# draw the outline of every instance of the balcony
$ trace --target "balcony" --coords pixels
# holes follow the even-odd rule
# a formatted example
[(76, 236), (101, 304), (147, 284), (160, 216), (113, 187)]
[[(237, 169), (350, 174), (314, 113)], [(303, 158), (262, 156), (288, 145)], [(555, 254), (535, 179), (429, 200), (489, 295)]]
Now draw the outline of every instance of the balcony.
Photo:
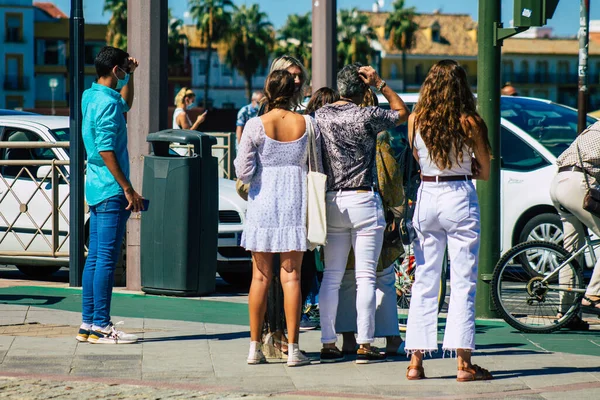
[(16, 76), (7, 75), (5, 78), (3, 88), (4, 86), (4, 90), (11, 91), (25, 91), (29, 90), (29, 79), (23, 76)]

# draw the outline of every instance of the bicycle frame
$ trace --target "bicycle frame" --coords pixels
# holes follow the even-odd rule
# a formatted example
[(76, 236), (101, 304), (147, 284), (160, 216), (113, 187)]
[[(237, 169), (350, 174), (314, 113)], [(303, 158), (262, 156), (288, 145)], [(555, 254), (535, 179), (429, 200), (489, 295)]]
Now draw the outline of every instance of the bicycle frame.
[[(585, 239), (586, 244), (574, 253), (571, 253), (571, 256), (564, 261), (551, 273), (546, 276), (541, 282), (546, 283), (551, 279), (555, 277), (565, 265), (573, 260), (578, 257), (588, 249), (594, 265), (596, 264), (597, 260), (595, 253), (595, 248), (600, 246), (600, 239), (593, 240), (588, 236), (586, 236)], [(578, 293), (585, 293), (586, 289), (565, 289), (557, 288), (549, 285), (549, 288), (559, 291), (573, 292)]]

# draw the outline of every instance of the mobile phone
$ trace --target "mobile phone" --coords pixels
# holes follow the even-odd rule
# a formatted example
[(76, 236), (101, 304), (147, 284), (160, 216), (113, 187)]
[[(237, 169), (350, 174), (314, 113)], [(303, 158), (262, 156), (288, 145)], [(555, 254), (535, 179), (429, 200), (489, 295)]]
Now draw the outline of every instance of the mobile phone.
[(142, 199), (143, 209), (140, 211), (144, 212), (142, 211), (147, 211), (149, 207), (150, 200), (148, 199)]

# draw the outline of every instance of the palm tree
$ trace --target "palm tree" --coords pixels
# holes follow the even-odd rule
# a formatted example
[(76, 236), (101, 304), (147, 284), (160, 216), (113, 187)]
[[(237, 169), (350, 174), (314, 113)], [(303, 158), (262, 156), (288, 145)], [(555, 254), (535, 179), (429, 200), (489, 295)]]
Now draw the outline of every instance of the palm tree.
[(356, 7), (350, 10), (340, 10), (337, 23), (338, 35), (338, 43), (337, 47), (338, 59), (338, 66), (340, 68), (347, 64), (358, 62), (366, 64), (371, 62), (373, 55), (373, 50), (370, 42), (377, 39), (376, 33), (369, 24), (369, 17), (365, 14), (358, 11)]
[(119, 48), (125, 50), (127, 49), (127, 0), (105, 0), (103, 9), (103, 13), (109, 12), (111, 13), (111, 17), (108, 23), (106, 38), (107, 45)]
[(298, 59), (303, 64), (306, 69), (310, 69), (312, 61), (312, 52), (311, 48), (312, 36), (312, 31), (311, 12), (304, 15), (293, 14), (288, 16), (286, 23), (278, 32), (278, 42), (275, 51), (276, 56), (287, 54), (291, 55)]
[(231, 11), (235, 10), (235, 6), (231, 0), (189, 0), (190, 12), (191, 17), (196, 21), (196, 26), (206, 48), (207, 55), (203, 105), (207, 107), (210, 76), (211, 57), (213, 50), (212, 46), (219, 43), (228, 35), (231, 22)]
[(396, 0), (393, 4), (393, 9), (386, 21), (385, 26), (385, 36), (391, 42), (394, 47), (402, 52), (402, 86), (401, 91), (405, 91), (407, 75), (406, 56), (406, 51), (412, 47), (415, 33), (419, 28), (418, 24), (414, 21), (415, 11), (415, 7), (405, 8), (405, 0)]
[(173, 17), (170, 7), (168, 17), (169, 21), (168, 32), (168, 63), (171, 65), (183, 64), (184, 60), (184, 41), (188, 39), (182, 31), (183, 25), (183, 20), (178, 18)]
[(272, 50), (274, 43), (274, 32), (272, 24), (268, 21), (266, 13), (260, 11), (258, 4), (253, 4), (249, 8), (244, 5), (237, 9), (233, 16), (230, 35), (221, 47), (222, 54), (228, 64), (239, 72), (244, 77), (246, 93), (249, 102), (251, 101), (252, 87), (252, 78), (259, 68), (265, 68), (269, 61), (269, 56)]

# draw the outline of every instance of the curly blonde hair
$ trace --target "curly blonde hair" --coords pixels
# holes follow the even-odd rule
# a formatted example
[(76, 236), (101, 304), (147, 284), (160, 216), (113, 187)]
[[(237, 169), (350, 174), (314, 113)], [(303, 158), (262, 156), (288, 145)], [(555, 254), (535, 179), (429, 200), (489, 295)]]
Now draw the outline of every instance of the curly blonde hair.
[(415, 132), (419, 132), (428, 150), (432, 161), (441, 169), (449, 169), (453, 166), (451, 154), (456, 155), (457, 162), (463, 159), (465, 145), (471, 152), (475, 146), (476, 135), (483, 135), (489, 150), (490, 146), (487, 136), (487, 126), (476, 110), (475, 98), (468, 82), (465, 70), (455, 60), (443, 60), (432, 66), (421, 88), (419, 99), (413, 112)]

